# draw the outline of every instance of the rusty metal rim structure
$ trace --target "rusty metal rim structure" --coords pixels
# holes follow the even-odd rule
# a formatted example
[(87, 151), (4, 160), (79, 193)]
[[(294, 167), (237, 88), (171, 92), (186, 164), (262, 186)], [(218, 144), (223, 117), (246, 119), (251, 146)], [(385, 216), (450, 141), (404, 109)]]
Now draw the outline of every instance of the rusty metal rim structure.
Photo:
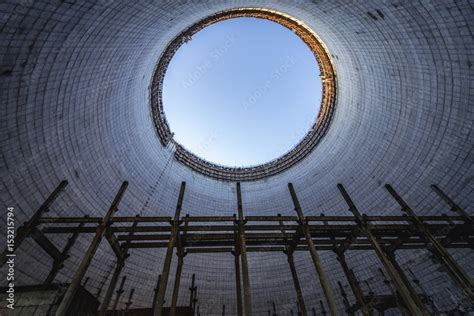
[[(172, 40), (162, 54), (155, 70), (150, 88), (152, 115), (159, 138), (163, 146), (174, 144), (174, 155), (177, 160), (202, 174), (218, 179), (228, 181), (250, 181), (260, 179), (277, 174), (289, 168), (307, 156), (315, 147), (326, 133), (329, 127), (333, 114), (336, 101), (336, 88), (335, 71), (326, 47), (314, 32), (302, 22), (284, 13), (262, 8), (235, 8), (216, 13), (201, 20), (189, 27)], [(284, 155), (267, 163), (250, 167), (228, 167), (213, 163), (199, 157), (189, 151), (185, 147), (173, 140), (173, 135), (168, 124), (164, 111), (162, 93), (164, 77), (168, 66), (176, 51), (194, 34), (206, 27), (219, 21), (239, 17), (250, 17), (266, 19), (277, 23), (295, 32), (308, 46), (313, 53), (320, 67), (322, 86), (322, 100), (319, 114), (309, 131), (299, 143)]]

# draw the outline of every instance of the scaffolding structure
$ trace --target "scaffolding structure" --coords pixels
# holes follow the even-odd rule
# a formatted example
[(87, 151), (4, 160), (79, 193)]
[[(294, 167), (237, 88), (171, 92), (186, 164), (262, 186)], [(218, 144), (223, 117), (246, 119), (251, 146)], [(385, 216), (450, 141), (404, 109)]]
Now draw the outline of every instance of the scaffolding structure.
[[(232, 216), (181, 216), (182, 205), (185, 194), (186, 183), (182, 181), (174, 216), (147, 217), (143, 216), (127, 217), (114, 216), (129, 183), (124, 181), (104, 217), (49, 217), (45, 215), (56, 198), (67, 185), (67, 181), (62, 181), (27, 222), (16, 231), (15, 244), (16, 250), (26, 238), (32, 238), (54, 261), (44, 283), (51, 284), (67, 258), (68, 253), (80, 234), (93, 234), (94, 238), (79, 265), (55, 314), (65, 316), (79, 288), (102, 239), (106, 239), (118, 259), (100, 308), (99, 315), (106, 315), (110, 307), (115, 311), (127, 277), (123, 276), (118, 291), (116, 287), (130, 251), (137, 248), (166, 248), (162, 272), (157, 281), (152, 309), (155, 316), (163, 315), (165, 295), (174, 251), (178, 254), (177, 266), (169, 315), (176, 315), (181, 275), (185, 256), (194, 253), (231, 253), (235, 258), (236, 303), (238, 315), (252, 315), (252, 301), (247, 252), (282, 252), (286, 254), (297, 298), (298, 315), (306, 316), (310, 312), (304, 300), (293, 256), (295, 251), (309, 252), (326, 301), (330, 315), (338, 315), (334, 292), (330, 284), (328, 275), (319, 257), (321, 251), (331, 251), (335, 253), (355, 298), (355, 302), (351, 304), (340, 282), (338, 284), (346, 312), (351, 315), (357, 312), (368, 315), (394, 307), (403, 309), (413, 315), (431, 315), (434, 308), (429, 296), (414, 286), (396, 259), (396, 251), (400, 249), (428, 249), (447, 272), (469, 301), (474, 304), (473, 283), (469, 276), (449, 253), (446, 248), (474, 248), (474, 218), (468, 214), (436, 185), (430, 186), (456, 215), (418, 216), (402, 197), (388, 183), (385, 188), (401, 207), (402, 216), (368, 216), (361, 213), (342, 184), (336, 185), (353, 216), (305, 216), (293, 185), (289, 182), (288, 187), (294, 206), (295, 216), (244, 216), (240, 183), (236, 183), (237, 213)], [(394, 287), (393, 295), (377, 295), (372, 292), (364, 293), (356, 276), (345, 256), (347, 250), (371, 250), (375, 252), (383, 268), (382, 275), (390, 280)], [(57, 234), (71, 235), (63, 249), (58, 249), (47, 236)], [(190, 300), (190, 306), (195, 314), (197, 298), (193, 275)], [(4, 265), (11, 250), (7, 249), (1, 254), (0, 265)], [(130, 292), (127, 308), (132, 304), (133, 288)], [(327, 313), (321, 300), (321, 314)], [(110, 306), (113, 293), (117, 293), (114, 303)], [(277, 315), (273, 304), (273, 313), (269, 310), (269, 315)]]

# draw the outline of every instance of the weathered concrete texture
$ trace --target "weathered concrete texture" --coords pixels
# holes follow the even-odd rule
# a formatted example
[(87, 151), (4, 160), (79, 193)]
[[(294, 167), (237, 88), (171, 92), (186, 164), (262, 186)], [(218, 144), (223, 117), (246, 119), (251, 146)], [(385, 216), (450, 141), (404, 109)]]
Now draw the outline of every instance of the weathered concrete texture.
[[(160, 145), (150, 114), (148, 89), (156, 62), (168, 41), (185, 27), (218, 10), (240, 6), (258, 6), (276, 9), (290, 14), (311, 26), (326, 44), (335, 64), (339, 89), (335, 117), (328, 133), (319, 146), (303, 161), (282, 174), (260, 181), (242, 184), (244, 214), (295, 214), (286, 183), (293, 182), (305, 214), (349, 214), (335, 184), (343, 182), (360, 210), (368, 214), (400, 214), (399, 208), (382, 187), (384, 183), (391, 183), (419, 214), (438, 214), (449, 211), (428, 187), (435, 182), (470, 213), (474, 202), (472, 136), (474, 80), (473, 7), (469, 1), (407, 1), (403, 0), (367, 1), (147, 1), (10, 1), (0, 3), (1, 35), (0, 103), (1, 186), (1, 207), (14, 206), (18, 223), (27, 218), (61, 179), (69, 179), (70, 185), (52, 207), (52, 214), (71, 215), (104, 215), (122, 181), (129, 180), (130, 186), (119, 208), (120, 215), (173, 215), (180, 181), (188, 182), (182, 214), (205, 215), (230, 215), (236, 212), (235, 184), (216, 181), (195, 173), (173, 160), (171, 150)], [(229, 314), (235, 314), (234, 261), (232, 254), (216, 255), (190, 255), (185, 258), (182, 280), (183, 290), (187, 287), (195, 272), (202, 315), (220, 315), (224, 303)], [(296, 298), (285, 254), (248, 254), (253, 308), (256, 316), (266, 312), (274, 300), (283, 315), (296, 307)], [(164, 251), (134, 250), (125, 267), (127, 280), (120, 307), (126, 302), (130, 288), (135, 288), (133, 307), (150, 307)], [(403, 251), (398, 256), (411, 267), (443, 309), (455, 306), (445, 288), (453, 288), (454, 298), (459, 300), (458, 292), (426, 253)], [(18, 254), (16, 268), (20, 285), (43, 282), (52, 261), (31, 243), (24, 243)], [(103, 242), (87, 275), (92, 278), (86, 287), (93, 293), (104, 293), (114, 265), (113, 252)], [(307, 307), (318, 307), (322, 295), (309, 254), (297, 253), (295, 261)], [(373, 253), (350, 253), (346, 257), (360, 280), (371, 280), (373, 290), (387, 292), (376, 269), (380, 265)], [(68, 282), (91, 238), (80, 237), (58, 279)], [(337, 290), (337, 281), (347, 284), (333, 254), (321, 253), (322, 261), (327, 268), (333, 289)], [(452, 253), (472, 276), (473, 251), (459, 250)], [(178, 305), (188, 302), (189, 291), (181, 290)], [(54, 241), (63, 246), (67, 236), (62, 236)], [(342, 310), (340, 296), (336, 302)], [(168, 290), (167, 302), (172, 301)]]

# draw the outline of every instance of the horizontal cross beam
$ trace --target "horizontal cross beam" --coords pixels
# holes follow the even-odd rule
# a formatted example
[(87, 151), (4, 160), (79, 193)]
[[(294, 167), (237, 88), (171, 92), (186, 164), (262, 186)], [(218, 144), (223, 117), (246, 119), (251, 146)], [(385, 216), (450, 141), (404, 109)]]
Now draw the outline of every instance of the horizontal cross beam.
[[(95, 224), (103, 222), (101, 217), (42, 217), (37, 220), (37, 224), (56, 223), (86, 223)], [(173, 218), (168, 216), (154, 217), (138, 216), (140, 217), (115, 217), (110, 220), (110, 223), (129, 223), (137, 222), (148, 223), (169, 223)], [(243, 218), (248, 222), (277, 222), (281, 221), (288, 222), (297, 222), (297, 216), (247, 216)], [(233, 216), (190, 216), (186, 217), (182, 217), (182, 221), (195, 222), (226, 222), (233, 223), (235, 219)], [(328, 216), (323, 215), (319, 216), (305, 216), (306, 222), (354, 222), (356, 217), (350, 216)], [(407, 216), (367, 216), (363, 218), (369, 222), (408, 222)], [(465, 218), (461, 216), (418, 216), (418, 218), (424, 222), (444, 222), (448, 219), (455, 221), (463, 222)], [(472, 215), (470, 220), (474, 220)]]

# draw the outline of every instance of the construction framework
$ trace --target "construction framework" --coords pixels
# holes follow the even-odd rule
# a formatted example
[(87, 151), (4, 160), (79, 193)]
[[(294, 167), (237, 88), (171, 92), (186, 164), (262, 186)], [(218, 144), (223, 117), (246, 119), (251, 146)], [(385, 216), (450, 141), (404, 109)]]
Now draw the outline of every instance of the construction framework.
[[(153, 316), (162, 315), (164, 301), (173, 254), (176, 248), (178, 262), (169, 315), (176, 315), (181, 275), (185, 256), (194, 253), (228, 253), (235, 256), (237, 315), (252, 315), (251, 291), (247, 258), (247, 252), (284, 252), (287, 257), (297, 297), (298, 315), (307, 316), (309, 311), (304, 301), (293, 257), (294, 251), (306, 251), (310, 253), (330, 314), (338, 315), (335, 295), (319, 256), (321, 251), (331, 251), (335, 253), (356, 300), (351, 305), (341, 284), (338, 283), (346, 312), (351, 315), (358, 311), (365, 315), (372, 315), (375, 310), (382, 311), (395, 306), (415, 315), (430, 315), (435, 308), (417, 280), (412, 282), (396, 259), (396, 251), (400, 249), (428, 249), (462, 291), (468, 300), (474, 304), (473, 281), (448, 252), (447, 248), (474, 248), (473, 217), (468, 214), (436, 185), (432, 185), (432, 189), (449, 207), (457, 215), (418, 216), (402, 197), (388, 183), (385, 188), (401, 207), (402, 216), (368, 216), (360, 212), (342, 184), (336, 185), (349, 208), (352, 216), (304, 216), (294, 186), (289, 182), (288, 187), (294, 206), (295, 216), (244, 216), (240, 183), (236, 183), (237, 213), (233, 216), (181, 216), (182, 205), (185, 194), (186, 182), (181, 184), (174, 216), (143, 217), (115, 217), (115, 213), (128, 185), (128, 181), (122, 184), (104, 217), (46, 217), (45, 214), (59, 194), (67, 185), (67, 181), (62, 181), (27, 222), (16, 231), (15, 244), (16, 250), (26, 238), (31, 238), (55, 260), (43, 283), (51, 284), (62, 267), (69, 251), (80, 234), (93, 234), (94, 238), (79, 265), (55, 315), (67, 315), (67, 311), (103, 238), (107, 240), (117, 258), (116, 266), (100, 308), (99, 315), (106, 315), (115, 289), (130, 251), (137, 248), (167, 248), (162, 273), (158, 279), (153, 306)], [(374, 250), (394, 288), (393, 295), (377, 295), (373, 292), (364, 293), (355, 274), (346, 259), (345, 254), (347, 250)], [(47, 237), (52, 234), (66, 234), (71, 236), (62, 250), (58, 249)], [(195, 311), (197, 298), (193, 275), (190, 304)], [(123, 291), (125, 279), (124, 275), (113, 306), (114, 311)], [(4, 264), (12, 249), (6, 249), (2, 254), (0, 264)], [(324, 303), (320, 301), (322, 314), (326, 314)], [(133, 295), (133, 288), (130, 292), (129, 304)], [(311, 312), (316, 313), (314, 306)]]

